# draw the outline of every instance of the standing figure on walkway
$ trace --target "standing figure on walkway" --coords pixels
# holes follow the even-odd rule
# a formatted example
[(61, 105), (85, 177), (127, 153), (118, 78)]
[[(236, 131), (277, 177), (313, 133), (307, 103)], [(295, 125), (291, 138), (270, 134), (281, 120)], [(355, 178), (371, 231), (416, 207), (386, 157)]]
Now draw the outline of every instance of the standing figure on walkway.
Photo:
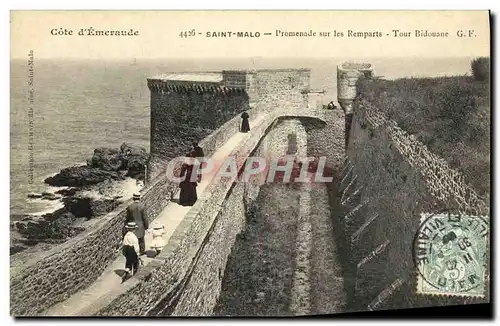
[(194, 166), (193, 162), (191, 160), (195, 154), (189, 153), (187, 156), (190, 161), (189, 163), (184, 163), (181, 168), (180, 178), (185, 177), (185, 178), (179, 185), (180, 189), (179, 204), (183, 206), (192, 206), (197, 200), (197, 193), (196, 189), (197, 185), (197, 178), (192, 179), (192, 177)]
[(250, 131), (249, 120), (249, 116), (247, 112), (243, 112), (241, 116), (242, 120), (241, 126), (240, 128), (240, 132), (246, 133), (246, 132)]
[(145, 230), (149, 228), (149, 224), (146, 209), (144, 205), (140, 201), (140, 194), (133, 194), (133, 201), (127, 208), (126, 223), (131, 222), (135, 222), (137, 226), (135, 233), (138, 239), (140, 248), (139, 253), (140, 255), (144, 255), (145, 251), (145, 243), (144, 238), (145, 234)]
[(151, 235), (152, 233), (152, 239), (151, 248), (156, 251), (156, 255), (158, 255), (165, 244), (165, 242), (163, 238), (163, 236), (165, 232), (165, 227), (157, 222), (153, 222), (152, 226), (152, 230)]
[(193, 148), (192, 152), (194, 157), (195, 158), (199, 160), (199, 165), (200, 166), (196, 167), (198, 178), (198, 183), (201, 182), (202, 178), (202, 168), (204, 167), (204, 163), (203, 161), (204, 157), (204, 153), (202, 148), (195, 142), (193, 144)]
[(139, 241), (135, 233), (136, 228), (137, 230), (137, 222), (128, 222), (126, 225), (126, 229), (127, 231), (123, 239), (122, 246), (123, 254), (126, 259), (125, 266), (125, 270), (128, 277), (133, 276), (138, 269), (139, 265), (139, 258), (138, 256), (140, 248), (139, 245)]

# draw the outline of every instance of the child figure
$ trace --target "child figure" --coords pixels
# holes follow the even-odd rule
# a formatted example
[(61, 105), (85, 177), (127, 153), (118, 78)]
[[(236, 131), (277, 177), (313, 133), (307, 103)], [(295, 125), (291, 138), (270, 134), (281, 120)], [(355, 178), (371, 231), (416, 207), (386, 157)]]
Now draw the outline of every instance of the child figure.
[(123, 253), (126, 259), (125, 270), (128, 276), (133, 276), (137, 270), (139, 266), (139, 256), (138, 256), (140, 248), (139, 245), (139, 241), (137, 237), (134, 232), (137, 227), (136, 222), (128, 222), (126, 226), (127, 231), (124, 237), (123, 242)]
[(163, 225), (161, 225), (157, 222), (153, 222), (152, 227), (152, 239), (151, 248), (156, 251), (157, 256), (158, 255), (165, 244), (163, 238), (164, 232), (165, 234), (165, 229)]

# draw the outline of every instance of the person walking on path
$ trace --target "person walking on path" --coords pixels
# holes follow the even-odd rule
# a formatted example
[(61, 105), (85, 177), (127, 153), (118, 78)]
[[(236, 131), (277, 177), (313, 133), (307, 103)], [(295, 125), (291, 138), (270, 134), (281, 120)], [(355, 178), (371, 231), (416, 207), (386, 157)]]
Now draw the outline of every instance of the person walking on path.
[(197, 168), (196, 166), (198, 178), (198, 183), (200, 183), (202, 179), (202, 169), (205, 165), (203, 161), (204, 159), (204, 152), (202, 148), (195, 142), (194, 142), (192, 146), (193, 146), (193, 150), (192, 151), (194, 158), (198, 160), (199, 161), (199, 165)]
[(123, 244), (123, 254), (126, 259), (125, 266), (125, 270), (128, 276), (133, 276), (138, 269), (139, 265), (139, 258), (138, 256), (140, 248), (139, 245), (139, 241), (135, 233), (136, 228), (137, 229), (137, 222), (127, 222), (126, 227), (127, 231), (123, 239), (122, 246)]
[(127, 208), (127, 212), (126, 223), (135, 222), (137, 226), (135, 230), (135, 234), (138, 239), (140, 249), (139, 250), (139, 255), (144, 255), (145, 251), (145, 243), (144, 238), (145, 234), (145, 230), (149, 228), (149, 224), (146, 209), (144, 205), (140, 201), (140, 194), (133, 194), (133, 202)]
[(186, 206), (193, 206), (197, 200), (197, 193), (196, 189), (197, 185), (197, 178), (192, 178), (194, 167), (192, 158), (194, 154), (190, 152), (187, 156), (189, 163), (184, 163), (181, 168), (180, 178), (185, 177), (185, 178), (179, 185), (180, 189), (179, 201), (179, 205)]
[(243, 112), (241, 116), (242, 120), (241, 126), (240, 128), (240, 132), (247, 133), (249, 130), (250, 132), (249, 120), (249, 116), (247, 112)]
[(152, 237), (151, 248), (156, 251), (156, 255), (158, 255), (165, 244), (165, 242), (163, 238), (163, 236), (165, 232), (165, 227), (157, 222), (153, 222), (152, 227), (152, 233), (151, 231)]

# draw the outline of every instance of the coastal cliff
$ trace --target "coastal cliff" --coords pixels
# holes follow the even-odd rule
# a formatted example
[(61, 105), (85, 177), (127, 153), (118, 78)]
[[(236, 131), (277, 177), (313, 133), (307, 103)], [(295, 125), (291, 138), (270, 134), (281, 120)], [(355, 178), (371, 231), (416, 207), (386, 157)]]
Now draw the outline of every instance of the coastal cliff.
[(42, 249), (54, 244), (62, 243), (83, 231), (82, 223), (90, 219), (97, 218), (106, 214), (131, 197), (134, 192), (138, 191), (143, 187), (145, 175), (145, 169), (149, 155), (143, 147), (127, 143), (123, 143), (119, 148), (96, 148), (92, 156), (85, 165), (66, 167), (53, 176), (46, 178), (43, 182), (52, 187), (59, 187), (60, 189), (53, 192), (31, 193), (27, 195), (28, 200), (53, 201), (57, 203), (55, 210), (44, 214), (35, 214), (16, 216), (16, 221), (11, 223), (11, 238), (10, 255), (14, 254), (32, 247), (36, 250)]

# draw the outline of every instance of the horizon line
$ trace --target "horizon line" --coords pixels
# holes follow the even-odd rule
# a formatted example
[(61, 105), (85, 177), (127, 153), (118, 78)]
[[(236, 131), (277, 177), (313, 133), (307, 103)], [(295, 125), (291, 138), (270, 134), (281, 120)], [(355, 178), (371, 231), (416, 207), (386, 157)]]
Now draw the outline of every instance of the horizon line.
[[(68, 61), (81, 60), (98, 61), (113, 60), (117, 61), (144, 60), (142, 61), (151, 60), (177, 60), (181, 61), (214, 60), (250, 60), (254, 59), (265, 60), (326, 60), (338, 61), (340, 59), (387, 59), (391, 58), (410, 59), (445, 59), (468, 58), (473, 58), (486, 57), (491, 58), (491, 54), (487, 55), (459, 55), (437, 56), (406, 55), (382, 56), (361, 56), (313, 57), (309, 56), (297, 57), (273, 57), (261, 56), (239, 57), (205, 56), (207, 57), (167, 57), (169, 58), (161, 57), (110, 57), (100, 58), (78, 57), (38, 57), (35, 55), (36, 60), (63, 60)], [(18, 60), (25, 60), (29, 57), (27, 53), (26, 57), (11, 57), (9, 61)]]

